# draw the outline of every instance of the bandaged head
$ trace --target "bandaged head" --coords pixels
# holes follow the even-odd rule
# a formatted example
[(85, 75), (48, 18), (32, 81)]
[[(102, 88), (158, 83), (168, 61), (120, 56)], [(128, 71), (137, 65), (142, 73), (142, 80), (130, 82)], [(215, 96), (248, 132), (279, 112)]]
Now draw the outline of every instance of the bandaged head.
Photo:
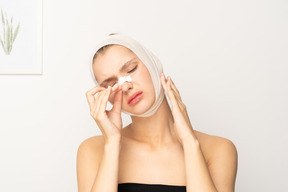
[[(121, 111), (127, 114), (134, 116), (147, 117), (152, 115), (156, 112), (163, 100), (164, 96), (164, 90), (161, 85), (160, 79), (160, 75), (163, 71), (162, 65), (160, 61), (154, 54), (139, 43), (135, 40), (128, 36), (121, 33), (110, 35), (96, 45), (95, 49), (92, 54), (89, 65), (92, 78), (94, 80), (95, 84), (99, 86), (99, 84), (96, 79), (93, 70), (93, 59), (95, 54), (98, 50), (104, 46), (108, 45), (115, 44), (121, 45), (133, 51), (136, 56), (144, 63), (148, 70), (152, 79), (155, 91), (156, 97), (155, 101), (151, 107), (147, 111), (142, 114), (136, 114), (130, 113), (124, 110)], [(126, 79), (127, 77), (123, 77), (118, 79), (123, 83), (126, 81), (131, 81), (131, 79)], [(132, 81), (133, 84), (133, 78)]]

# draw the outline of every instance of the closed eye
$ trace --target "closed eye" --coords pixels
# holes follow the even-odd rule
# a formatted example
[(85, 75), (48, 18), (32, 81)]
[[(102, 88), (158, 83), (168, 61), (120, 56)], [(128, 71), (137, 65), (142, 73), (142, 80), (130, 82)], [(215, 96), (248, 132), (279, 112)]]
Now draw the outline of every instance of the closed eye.
[(136, 67), (129, 71), (128, 73), (130, 73), (134, 71), (135, 69), (136, 71), (137, 65)]

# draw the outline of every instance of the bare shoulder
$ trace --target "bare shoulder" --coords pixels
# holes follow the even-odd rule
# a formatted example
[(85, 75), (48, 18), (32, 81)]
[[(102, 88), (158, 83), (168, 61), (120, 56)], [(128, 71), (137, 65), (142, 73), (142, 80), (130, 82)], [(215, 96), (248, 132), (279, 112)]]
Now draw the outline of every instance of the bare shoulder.
[(90, 155), (95, 155), (101, 153), (103, 149), (104, 144), (104, 140), (103, 135), (96, 135), (98, 136), (93, 136), (88, 138), (81, 142), (78, 148), (77, 154), (78, 156), (85, 153), (87, 156), (87, 153), (90, 153)]
[(214, 135), (210, 135), (206, 133), (195, 130), (194, 131), (198, 139), (202, 150), (206, 159), (207, 163), (210, 163), (217, 155), (225, 153), (226, 155), (235, 156), (233, 157), (237, 156), (237, 150), (235, 145), (230, 139), (223, 137)]
[(210, 174), (215, 185), (218, 191), (235, 191), (235, 182), (237, 173), (238, 161), (238, 155), (236, 147), (232, 141), (226, 138), (218, 136), (208, 134), (197, 131), (194, 131), (199, 141), (201, 149), (205, 157)]
[(97, 136), (93, 136), (86, 139), (80, 143), (79, 148), (82, 147), (80, 148), (85, 147), (83, 148), (90, 147), (101, 147), (102, 145), (102, 148), (104, 143), (104, 139), (103, 135), (95, 135)]
[(96, 135), (98, 136), (93, 136), (84, 140), (85, 141), (81, 142), (78, 148), (77, 155), (77, 173), (78, 191), (90, 191), (91, 185), (92, 184), (97, 172), (102, 156), (104, 139), (102, 135)]
[(227, 138), (219, 136), (207, 134), (207, 133), (202, 132), (195, 130), (194, 131), (195, 133), (200, 143), (200, 144), (207, 145), (210, 147), (216, 147), (220, 145), (226, 144), (227, 145), (234, 145), (232, 141)]

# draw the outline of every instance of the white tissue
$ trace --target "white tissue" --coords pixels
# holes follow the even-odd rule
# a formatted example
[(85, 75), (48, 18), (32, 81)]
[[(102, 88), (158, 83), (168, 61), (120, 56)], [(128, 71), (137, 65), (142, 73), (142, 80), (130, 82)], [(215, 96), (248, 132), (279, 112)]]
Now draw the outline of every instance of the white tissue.
[(125, 82), (127, 82), (125, 81), (131, 82), (131, 77), (129, 76), (122, 76), (124, 77), (120, 77), (118, 80), (119, 85), (121, 85)]

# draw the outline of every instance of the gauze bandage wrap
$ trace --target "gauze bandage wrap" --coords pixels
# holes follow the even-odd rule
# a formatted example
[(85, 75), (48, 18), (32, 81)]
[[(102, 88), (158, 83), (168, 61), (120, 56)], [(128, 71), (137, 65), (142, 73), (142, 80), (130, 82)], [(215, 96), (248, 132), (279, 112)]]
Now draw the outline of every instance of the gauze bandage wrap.
[(128, 81), (126, 82), (131, 82), (132, 81), (130, 76), (123, 76), (125, 77), (120, 77), (118, 80), (118, 84), (121, 85), (125, 82)]
[(150, 51), (141, 45), (137, 41), (130, 37), (121, 33), (117, 33), (106, 37), (106, 38), (96, 45), (95, 50), (93, 51), (91, 56), (89, 65), (91, 73), (92, 78), (96, 84), (97, 85), (99, 85), (95, 78), (95, 76), (93, 70), (93, 58), (95, 53), (102, 47), (106, 45), (112, 44), (116, 44), (121, 45), (128, 48), (135, 53), (138, 57), (146, 66), (149, 72), (152, 79), (155, 91), (156, 98), (155, 101), (151, 107), (143, 114), (135, 114), (122, 110), (122, 112), (127, 113), (125, 114), (142, 117), (147, 117), (152, 115), (155, 113), (162, 102), (164, 97), (164, 90), (161, 85), (160, 79), (160, 75), (163, 71), (162, 65), (159, 59)]

